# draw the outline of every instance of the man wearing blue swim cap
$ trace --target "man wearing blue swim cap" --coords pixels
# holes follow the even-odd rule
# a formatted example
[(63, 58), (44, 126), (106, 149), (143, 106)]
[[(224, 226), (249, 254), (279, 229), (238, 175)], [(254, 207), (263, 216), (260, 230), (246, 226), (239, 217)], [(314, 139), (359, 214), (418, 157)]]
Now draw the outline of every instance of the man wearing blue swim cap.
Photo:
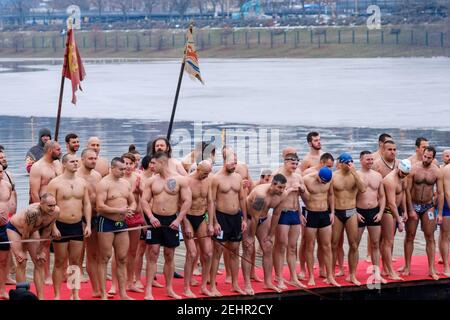
[(331, 237), (332, 233), (332, 229), (331, 225), (334, 220), (334, 200), (332, 184), (332, 179), (333, 173), (328, 167), (324, 166), (318, 172), (309, 174), (304, 177), (304, 181), (306, 190), (303, 196), (306, 207), (306, 213), (305, 217), (306, 221), (305, 236), (306, 247), (305, 245), (306, 259), (309, 275), (308, 286), (315, 286), (314, 274), (313, 270), (314, 260), (313, 253), (316, 236), (318, 237), (324, 264), (326, 269), (326, 273), (327, 283), (335, 286), (339, 286), (334, 277), (334, 268), (332, 264)]
[(356, 276), (356, 272), (358, 261), (358, 222), (356, 212), (356, 196), (358, 191), (362, 193), (366, 191), (366, 186), (356, 171), (352, 157), (349, 153), (344, 152), (338, 158), (337, 170), (334, 175), (333, 182), (333, 187), (336, 219), (333, 224), (332, 231), (332, 242), (333, 256), (332, 265), (335, 265), (337, 256), (339, 241), (345, 228), (349, 245), (348, 262), (349, 260), (349, 275), (345, 280), (357, 285), (361, 285)]

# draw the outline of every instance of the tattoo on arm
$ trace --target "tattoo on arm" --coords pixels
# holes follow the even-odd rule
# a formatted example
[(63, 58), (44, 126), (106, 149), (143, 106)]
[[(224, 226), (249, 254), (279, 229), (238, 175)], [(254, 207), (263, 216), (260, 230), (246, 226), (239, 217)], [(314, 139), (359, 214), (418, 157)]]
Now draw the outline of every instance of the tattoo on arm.
[(38, 218), (38, 213), (34, 211), (28, 211), (26, 215), (26, 221), (27, 225), (32, 226), (34, 226), (35, 225)]
[(254, 201), (253, 200), (252, 208), (257, 211), (263, 210), (262, 209), (264, 205), (264, 198), (262, 197), (256, 197)]

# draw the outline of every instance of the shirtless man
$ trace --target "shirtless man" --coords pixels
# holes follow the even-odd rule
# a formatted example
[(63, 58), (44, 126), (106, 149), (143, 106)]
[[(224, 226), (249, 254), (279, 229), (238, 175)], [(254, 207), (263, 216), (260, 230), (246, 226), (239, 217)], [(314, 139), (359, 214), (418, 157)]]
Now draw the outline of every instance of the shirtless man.
[[(3, 178), (4, 174), (4, 168), (2, 164), (0, 164), (0, 242), (8, 241), (8, 238), (6, 229), (6, 225), (8, 221), (9, 206), (13, 192), (11, 184)], [(8, 294), (5, 289), (5, 286), (9, 270), (8, 266), (10, 245), (8, 244), (0, 244), (0, 299), (8, 299)]]
[(253, 187), (253, 188), (259, 185), (264, 184), (271, 183), (272, 177), (273, 177), (272, 170), (268, 169), (262, 169), (260, 174), (260, 178), (259, 180), (254, 182)]
[(306, 221), (305, 236), (305, 246), (306, 258), (309, 274), (308, 286), (315, 286), (314, 273), (313, 269), (314, 261), (313, 253), (316, 236), (320, 238), (319, 245), (321, 248), (322, 259), (326, 268), (326, 283), (336, 286), (340, 286), (336, 281), (334, 277), (334, 268), (332, 264), (332, 251), (331, 249), (332, 225), (334, 221), (334, 191), (332, 185), (332, 171), (326, 165), (316, 172), (312, 172), (304, 177), (305, 191), (303, 197), (306, 207), (306, 215), (302, 218)]
[[(79, 263), (83, 250), (83, 245), (84, 237), (89, 237), (91, 233), (91, 205), (88, 190), (87, 182), (82, 178), (76, 176), (75, 173), (78, 168), (78, 160), (76, 156), (72, 154), (65, 154), (62, 159), (62, 163), (64, 170), (63, 174), (55, 178), (49, 183), (47, 191), (55, 196), (57, 205), (60, 209), (60, 213), (53, 228), (53, 235), (56, 239), (53, 240), (55, 259), (53, 274), (53, 283), (55, 296), (55, 300), (60, 300), (60, 289), (65, 270), (64, 270), (66, 259), (69, 258), (69, 267), (77, 266), (79, 269)], [(71, 289), (70, 300), (80, 300), (78, 288)], [(84, 216), (86, 221), (86, 226), (83, 231), (82, 217)]]
[[(429, 140), (423, 137), (418, 137), (415, 142), (415, 154), (409, 157), (408, 160), (410, 160), (412, 166), (414, 167), (416, 163), (421, 162), (425, 148), (429, 146)], [(437, 159), (433, 159), (433, 164), (438, 165)]]
[(307, 136), (307, 142), (310, 148), (310, 150), (305, 156), (299, 167), (300, 172), (302, 172), (311, 167), (315, 166), (320, 162), (321, 146), (320, 136), (318, 132), (310, 132)]
[(127, 228), (125, 218), (132, 216), (136, 209), (136, 203), (129, 183), (123, 178), (125, 170), (125, 165), (123, 159), (117, 157), (112, 159), (110, 173), (102, 179), (96, 188), (96, 207), (99, 218), (98, 225), (98, 240), (100, 261), (98, 267), (101, 299), (106, 300), (107, 298), (106, 289), (107, 265), (112, 255), (113, 246), (116, 262), (119, 292), (122, 300), (132, 300), (126, 293), (126, 274), (127, 256), (129, 245), (129, 241), (128, 232), (121, 231)]
[(35, 163), (33, 165), (30, 172), (30, 204), (33, 203), (40, 202), (40, 196), (47, 192), (47, 187), (51, 180), (63, 172), (59, 160), (61, 153), (61, 148), (58, 142), (50, 140), (46, 142), (44, 149), (44, 154), (42, 158)]
[(374, 159), (372, 153), (369, 151), (362, 151), (360, 154), (360, 158), (361, 170), (357, 171), (366, 187), (366, 191), (362, 193), (358, 191), (356, 200), (358, 223), (359, 230), (358, 239), (358, 244), (360, 243), (365, 227), (367, 227), (369, 235), (369, 240), (371, 248), (371, 260), (374, 267), (374, 281), (377, 283), (386, 283), (385, 279), (382, 278), (380, 272), (380, 251), (381, 229), (381, 222), (386, 203), (385, 194), (381, 174), (373, 170), (372, 169)]
[[(44, 153), (43, 157), (32, 165), (30, 173), (29, 186), (30, 184), (30, 204), (40, 202), (40, 196), (47, 192), (47, 187), (51, 180), (62, 173), (62, 168), (59, 159), (61, 155), (61, 148), (58, 142), (49, 139), (44, 146)], [(45, 260), (45, 284), (50, 285), (52, 284), (52, 278), (50, 272), (50, 259)], [(50, 256), (50, 251), (46, 252), (47, 256)], [(49, 247), (45, 249), (49, 249)]]
[(150, 221), (151, 226), (147, 231), (146, 236), (147, 250), (146, 254), (147, 264), (151, 266), (147, 268), (147, 285), (144, 299), (149, 300), (153, 300), (152, 287), (152, 282), (156, 273), (157, 263), (161, 244), (164, 248), (164, 272), (166, 283), (167, 295), (176, 299), (182, 299), (179, 295), (174, 292), (172, 283), (175, 266), (174, 265), (174, 258), (175, 248), (179, 246), (179, 226), (185, 217), (191, 206), (192, 200), (192, 196), (187, 179), (173, 171), (169, 168), (169, 158), (166, 152), (160, 151), (153, 155), (154, 157), (151, 161), (155, 167), (155, 174), (145, 183), (141, 200), (141, 206)]
[(338, 244), (344, 230), (345, 229), (349, 246), (348, 260), (349, 264), (349, 275), (346, 280), (358, 286), (361, 284), (356, 277), (356, 273), (358, 262), (358, 221), (356, 209), (356, 197), (358, 192), (363, 193), (367, 190), (366, 186), (356, 171), (351, 155), (347, 153), (342, 153), (338, 159), (338, 169), (335, 173), (333, 179), (333, 188), (335, 204), (335, 217), (332, 229), (332, 243), (333, 255), (332, 266), (336, 263)]
[(173, 172), (183, 176), (187, 176), (187, 173), (182, 164), (178, 159), (172, 158), (172, 149), (170, 143), (166, 138), (162, 137), (158, 137), (158, 138), (154, 140), (151, 144), (149, 143), (147, 150), (149, 155), (154, 154), (159, 151), (166, 152), (169, 158), (169, 163), (168, 161), (169, 169), (169, 170)]
[(301, 210), (299, 202), (299, 195), (303, 193), (305, 189), (301, 175), (296, 172), (299, 160), (296, 153), (287, 153), (284, 158), (284, 163), (279, 172), (287, 178), (287, 188), (294, 188), (295, 190), (290, 192), (288, 196), (284, 198), (280, 205), (282, 211), (277, 222), (278, 224), (275, 236), (275, 240), (273, 254), (273, 259), (274, 263), (276, 280), (278, 288), (283, 289), (287, 288), (284, 283), (283, 272), (284, 261), (286, 256), (290, 274), (290, 279), (289, 284), (298, 287), (306, 287), (298, 279), (296, 272), (297, 248), (297, 243), (300, 233), (300, 228), (301, 224), (300, 215)]
[[(414, 241), (418, 224), (420, 219), (426, 242), (426, 249), (428, 260), (429, 276), (437, 281), (439, 277), (435, 269), (435, 265), (434, 261), (435, 255), (435, 244), (434, 233), (436, 228), (436, 224), (442, 223), (442, 214), (444, 202), (444, 194), (442, 170), (433, 164), (436, 153), (435, 147), (428, 146), (424, 150), (422, 157), (422, 161), (413, 166), (411, 173), (408, 178), (408, 188), (411, 196), (407, 198), (407, 203), (409, 216), (406, 225), (406, 235), (404, 244), (405, 258), (405, 265), (402, 271), (403, 275), (408, 276), (410, 273), (411, 259), (414, 248)], [(434, 186), (436, 186), (437, 197), (433, 199), (434, 192), (433, 191)], [(436, 218), (434, 213), (437, 206), (438, 210), (438, 215)]]
[(441, 169), (443, 177), (444, 191), (444, 204), (442, 214), (443, 217), (440, 232), (440, 239), (439, 243), (440, 251), (442, 259), (444, 266), (444, 274), (446, 277), (450, 277), (450, 271), (448, 254), (449, 250), (450, 226), (450, 209), (449, 205), (450, 201), (450, 165), (448, 165), (450, 158), (450, 150), (445, 150), (443, 155), (444, 163), (445, 164)]
[(101, 148), (101, 142), (99, 138), (97, 137), (90, 137), (87, 142), (87, 148), (92, 149), (96, 152), (97, 156), (97, 160), (95, 170), (100, 173), (102, 177), (104, 177), (109, 174), (109, 169), (110, 171), (108, 160), (105, 158), (99, 156), (99, 155)]
[(78, 136), (74, 133), (70, 133), (66, 135), (65, 140), (66, 146), (66, 150), (68, 154), (76, 155), (77, 151), (79, 150), (80, 144)]
[[(450, 164), (450, 149), (447, 149), (443, 151), (442, 157), (443, 163), (443, 167), (444, 167), (449, 164)], [(1, 154), (0, 156), (1, 158)]]
[(190, 173), (194, 171), (200, 161), (204, 160), (209, 160), (213, 163), (214, 162), (216, 149), (214, 144), (207, 142), (200, 142), (195, 146), (194, 150), (184, 157), (181, 162), (186, 172)]
[(12, 174), (9, 170), (6, 170), (8, 166), (8, 161), (7, 163), (6, 155), (4, 150), (0, 150), (0, 163), (3, 167), (3, 179), (11, 184), (12, 190), (10, 201), (8, 205), (8, 212), (7, 212), (9, 217), (15, 214), (17, 209), (17, 193), (15, 187), (15, 182), (14, 178)]
[(96, 298), (100, 297), (99, 270), (98, 266), (99, 262), (98, 243), (98, 238), (97, 234), (98, 226), (98, 218), (96, 210), (96, 187), (102, 179), (101, 175), (95, 169), (97, 158), (97, 153), (92, 149), (84, 149), (81, 154), (81, 165), (78, 169), (75, 175), (86, 180), (89, 197), (91, 205), (92, 214), (91, 215), (91, 235), (86, 240), (86, 248), (87, 260), (86, 267), (92, 288), (92, 296)]
[(41, 194), (41, 202), (32, 204), (27, 208), (13, 216), (7, 224), (7, 232), (9, 241), (12, 241), (11, 248), (17, 262), (16, 277), (17, 282), (26, 282), (27, 251), (29, 252), (34, 264), (34, 283), (38, 298), (44, 300), (44, 265), (46, 260), (50, 260), (45, 247), (49, 247), (50, 241), (29, 242), (25, 243), (20, 241), (31, 239), (37, 240), (42, 239), (48, 239), (51, 234), (53, 226), (61, 210), (56, 205), (56, 200), (54, 196), (48, 193)]
[[(392, 265), (392, 255), (394, 240), (396, 225), (401, 233), (404, 229), (404, 223), (408, 218), (406, 213), (407, 207), (406, 209), (407, 180), (406, 178), (411, 170), (411, 164), (409, 160), (405, 159), (400, 161), (399, 160), (398, 168), (395, 169), (383, 179), (383, 185), (385, 190), (386, 202), (385, 210), (382, 217), (381, 226), (382, 235), (381, 248), (381, 252), (383, 263), (383, 268), (389, 278), (393, 280), (403, 280), (395, 271)], [(402, 218), (402, 213), (405, 213)]]
[(388, 140), (393, 140), (392, 136), (386, 133), (383, 133), (379, 136), (378, 141), (378, 148), (376, 152), (374, 153), (373, 154), (374, 161), (378, 160), (382, 155), (383, 154), (383, 150), (384, 142)]
[(224, 149), (222, 153), (223, 157), (223, 167), (213, 176), (212, 183), (212, 195), (215, 206), (215, 219), (214, 226), (216, 237), (214, 243), (213, 259), (211, 267), (210, 288), (211, 293), (216, 296), (222, 296), (216, 286), (216, 277), (223, 249), (222, 242), (226, 249), (231, 251), (229, 258), (229, 263), (231, 275), (232, 291), (244, 294), (246, 293), (238, 286), (239, 258), (239, 246), (242, 239), (242, 233), (247, 229), (247, 210), (245, 200), (245, 194), (243, 180), (240, 174), (235, 172), (237, 161), (236, 154), (231, 149)]
[[(312, 173), (317, 173), (323, 167), (327, 167), (332, 170), (334, 165), (334, 157), (329, 153), (324, 153), (320, 156), (320, 160), (318, 164), (309, 168), (302, 172), (302, 177)], [(305, 278), (306, 264), (306, 257), (305, 253), (306, 241), (305, 237), (306, 235), (305, 231), (305, 227), (302, 223), (301, 242), (299, 248), (300, 272), (298, 276), (300, 280)], [(320, 243), (320, 237), (316, 240), (318, 240), (319, 246), (318, 244), (317, 254), (319, 265), (319, 273), (321, 277), (326, 277), (326, 273), (324, 269), (325, 266), (323, 265), (321, 248)], [(341, 258), (343, 262), (343, 248), (341, 253), (338, 254), (338, 259), (340, 264)], [(307, 213), (302, 210), (302, 215), (305, 215)], [(338, 246), (341, 248), (343, 246)]]
[(192, 205), (182, 224), (183, 230), (183, 236), (186, 247), (186, 258), (184, 270), (184, 294), (188, 297), (193, 298), (197, 297), (192, 292), (190, 288), (197, 250), (196, 242), (199, 242), (200, 256), (202, 267), (202, 274), (201, 293), (208, 296), (213, 296), (211, 292), (207, 289), (207, 283), (209, 279), (212, 257), (212, 246), (211, 237), (214, 233), (214, 205), (212, 197), (211, 184), (212, 178), (208, 177), (212, 170), (211, 162), (207, 160), (203, 160), (197, 166), (195, 170), (188, 178), (189, 187), (192, 193)]
[(397, 151), (396, 146), (394, 141), (390, 140), (386, 140), (383, 145), (383, 149), (381, 154), (378, 160), (374, 160), (374, 163), (372, 169), (380, 173), (384, 179), (387, 175), (391, 172), (398, 166), (399, 161), (396, 157)]

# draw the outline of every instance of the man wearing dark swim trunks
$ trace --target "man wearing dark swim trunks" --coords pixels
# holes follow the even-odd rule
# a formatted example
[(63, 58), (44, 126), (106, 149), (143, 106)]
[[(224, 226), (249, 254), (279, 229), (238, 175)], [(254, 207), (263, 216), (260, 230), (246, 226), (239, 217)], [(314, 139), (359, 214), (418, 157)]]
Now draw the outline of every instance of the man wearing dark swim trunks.
[(381, 229), (381, 222), (386, 203), (384, 188), (382, 182), (382, 177), (380, 173), (373, 170), (372, 169), (374, 159), (372, 153), (369, 151), (362, 151), (360, 154), (360, 158), (361, 170), (357, 171), (366, 187), (365, 193), (357, 192), (357, 212), (359, 232), (358, 237), (358, 243), (360, 243), (363, 232), (366, 226), (368, 230), (369, 244), (371, 247), (371, 258), (374, 275), (374, 281), (377, 283), (386, 283), (385, 279), (382, 278), (380, 272), (380, 251)]
[(444, 193), (444, 198), (443, 217), (440, 232), (440, 239), (439, 243), (442, 260), (444, 267), (444, 275), (450, 278), (450, 271), (448, 254), (449, 250), (450, 224), (450, 166), (445, 160), (450, 161), (450, 150), (444, 150), (443, 157), (445, 165), (441, 169), (443, 175)]
[(118, 283), (120, 296), (121, 300), (131, 300), (126, 291), (126, 272), (127, 256), (129, 245), (129, 241), (128, 232), (122, 231), (127, 228), (125, 218), (133, 215), (136, 209), (136, 203), (130, 184), (123, 178), (125, 171), (125, 164), (122, 158), (117, 157), (112, 159), (110, 173), (101, 180), (96, 189), (96, 207), (99, 218), (98, 223), (98, 239), (100, 260), (99, 265), (99, 278), (101, 295), (101, 299), (105, 300), (108, 298), (106, 292), (107, 265), (112, 255), (113, 246), (116, 262)]
[[(242, 259), (242, 269), (244, 277), (245, 287), (245, 292), (251, 295), (255, 294), (251, 285), (251, 265), (246, 261), (251, 261), (254, 248), (255, 235), (256, 235), (263, 251), (263, 256), (262, 260), (264, 275), (264, 288), (280, 292), (282, 291), (274, 285), (272, 280), (273, 256), (273, 241), (272, 239), (275, 234), (278, 218), (281, 212), (279, 205), (287, 194), (295, 189), (286, 190), (287, 179), (281, 174), (276, 174), (270, 183), (256, 185), (247, 197), (246, 202), (249, 221), (247, 229), (243, 234), (243, 249), (244, 259)], [(273, 209), (273, 216), (268, 213), (269, 209)], [(272, 219), (274, 214), (276, 219)]]
[[(76, 267), (79, 269), (79, 263), (83, 250), (83, 245), (84, 237), (89, 237), (91, 233), (91, 205), (89, 197), (87, 182), (82, 178), (76, 176), (75, 173), (78, 168), (78, 158), (72, 154), (65, 154), (62, 159), (62, 164), (64, 169), (63, 174), (51, 180), (48, 186), (47, 191), (55, 196), (57, 205), (60, 209), (60, 214), (53, 228), (53, 244), (55, 256), (53, 275), (53, 283), (55, 296), (55, 300), (60, 300), (60, 289), (64, 274), (67, 260), (69, 260), (69, 267)], [(80, 300), (79, 293), (79, 289), (72, 287), (70, 300)], [(84, 230), (82, 220), (84, 216), (86, 223)], [(81, 275), (81, 269), (78, 274)]]
[(239, 260), (238, 256), (240, 243), (242, 240), (242, 233), (247, 227), (247, 218), (244, 185), (242, 176), (235, 172), (237, 164), (237, 157), (233, 150), (229, 149), (224, 149), (222, 153), (223, 159), (223, 167), (213, 176), (212, 183), (212, 195), (215, 206), (215, 220), (214, 225), (216, 237), (214, 241), (213, 258), (211, 268), (211, 285), (210, 290), (216, 297), (221, 295), (216, 286), (216, 277), (223, 249), (222, 242), (226, 249), (231, 251), (229, 263), (231, 271), (232, 290), (241, 294), (246, 294), (238, 285)]
[(160, 250), (160, 246), (164, 246), (164, 274), (166, 282), (166, 289), (169, 296), (176, 299), (182, 299), (179, 295), (174, 292), (172, 284), (175, 266), (174, 265), (174, 256), (175, 250), (179, 245), (179, 227), (185, 216), (191, 207), (192, 197), (187, 178), (173, 171), (169, 167), (169, 158), (166, 152), (158, 151), (153, 156), (151, 162), (154, 166), (155, 170), (155, 174), (146, 182), (143, 188), (143, 193), (140, 202), (143, 211), (147, 216), (150, 222), (150, 227), (146, 233), (146, 241), (147, 245), (146, 258), (147, 263), (150, 267), (147, 268), (147, 285), (144, 299), (149, 300), (153, 300), (152, 287), (152, 283), (157, 270), (157, 262)]
[(330, 168), (326, 166), (315, 172), (312, 172), (304, 176), (304, 181), (306, 190), (302, 197), (305, 202), (305, 215), (303, 219), (306, 221), (305, 232), (305, 253), (309, 277), (308, 286), (314, 286), (315, 284), (313, 267), (314, 263), (314, 243), (317, 237), (320, 239), (318, 243), (322, 257), (321, 258), (326, 270), (326, 282), (331, 285), (336, 286), (340, 286), (336, 281), (334, 275), (334, 268), (332, 265), (332, 252), (331, 248), (332, 226), (335, 219), (334, 210), (334, 191), (332, 185), (333, 174)]
[(197, 254), (197, 248), (199, 249), (200, 259), (202, 267), (202, 280), (200, 289), (201, 293), (207, 296), (213, 296), (211, 292), (208, 290), (207, 285), (209, 279), (212, 259), (212, 246), (211, 237), (214, 233), (214, 229), (213, 225), (214, 219), (214, 204), (212, 199), (211, 182), (212, 177), (209, 176), (212, 170), (212, 163), (208, 160), (204, 160), (199, 162), (195, 170), (189, 175), (188, 180), (189, 186), (192, 193), (192, 204), (188, 213), (182, 223), (183, 236), (186, 248), (186, 259), (184, 269), (184, 293), (187, 297), (194, 298), (196, 297), (190, 288), (191, 282)]
[[(4, 179), (4, 167), (0, 162), (0, 242), (8, 241), (6, 225), (8, 221), (9, 205), (10, 204), (13, 191), (11, 185), (8, 181)], [(0, 244), (0, 299), (8, 299), (8, 295), (5, 289), (5, 286), (9, 270), (8, 266), (10, 249), (10, 244)]]
[[(426, 243), (426, 249), (428, 260), (429, 274), (431, 278), (438, 281), (439, 277), (435, 269), (435, 244), (434, 233), (436, 229), (436, 225), (442, 223), (442, 214), (444, 202), (443, 178), (441, 170), (433, 162), (435, 159), (436, 151), (434, 147), (428, 146), (424, 150), (421, 162), (416, 163), (412, 168), (411, 173), (408, 178), (408, 187), (411, 197), (407, 199), (408, 215), (408, 220), (406, 224), (406, 235), (404, 244), (405, 256), (405, 265), (401, 274), (408, 276), (410, 273), (411, 259), (414, 248), (414, 241), (419, 221), (420, 220)], [(438, 216), (435, 218), (435, 208), (438, 207)], [(434, 186), (436, 190), (437, 197), (434, 199)]]
[(360, 284), (356, 277), (356, 273), (358, 262), (358, 224), (356, 208), (356, 197), (358, 192), (363, 193), (366, 191), (366, 187), (361, 178), (357, 173), (351, 155), (347, 153), (342, 153), (338, 159), (337, 170), (334, 175), (332, 184), (333, 188), (335, 204), (335, 217), (332, 229), (332, 245), (333, 255), (332, 266), (335, 266), (336, 262), (339, 242), (345, 228), (349, 246), (348, 260), (349, 264), (349, 275), (345, 280), (359, 286)]
[[(16, 282), (26, 282), (27, 250), (30, 254), (34, 265), (34, 282), (38, 298), (44, 300), (44, 269), (45, 261), (50, 258), (46, 253), (50, 245), (50, 241), (38, 241), (41, 239), (49, 239), (52, 231), (53, 226), (60, 212), (59, 208), (56, 204), (56, 198), (51, 194), (45, 193), (41, 195), (41, 202), (32, 204), (27, 208), (13, 216), (7, 224), (7, 232), (9, 241), (12, 241), (11, 248), (17, 262), (16, 277)], [(24, 243), (20, 241), (29, 239), (37, 240), (34, 242)]]
[(92, 149), (84, 149), (81, 154), (81, 164), (75, 175), (86, 180), (92, 210), (91, 219), (91, 235), (86, 240), (86, 267), (92, 288), (92, 296), (96, 298), (100, 297), (99, 271), (98, 268), (99, 261), (98, 244), (98, 237), (97, 233), (98, 227), (98, 218), (96, 210), (96, 187), (102, 179), (101, 174), (95, 170), (97, 158), (97, 153)]

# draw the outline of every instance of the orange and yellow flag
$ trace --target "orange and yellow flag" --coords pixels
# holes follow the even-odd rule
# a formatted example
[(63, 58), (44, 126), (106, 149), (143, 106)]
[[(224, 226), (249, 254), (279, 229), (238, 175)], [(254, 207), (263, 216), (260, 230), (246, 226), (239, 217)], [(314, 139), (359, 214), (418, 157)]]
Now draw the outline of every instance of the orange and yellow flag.
[(68, 30), (66, 46), (66, 50), (64, 59), (63, 76), (71, 80), (72, 84), (72, 103), (76, 104), (77, 99), (75, 93), (78, 89), (82, 90), (80, 82), (84, 80), (86, 74), (81, 59), (75, 40), (73, 29), (69, 28)]
[(192, 77), (197, 78), (203, 85), (204, 82), (201, 76), (200, 71), (198, 57), (195, 47), (193, 36), (193, 27), (194, 26), (190, 25), (187, 32), (187, 39), (184, 58), (185, 60), (185, 71)]

